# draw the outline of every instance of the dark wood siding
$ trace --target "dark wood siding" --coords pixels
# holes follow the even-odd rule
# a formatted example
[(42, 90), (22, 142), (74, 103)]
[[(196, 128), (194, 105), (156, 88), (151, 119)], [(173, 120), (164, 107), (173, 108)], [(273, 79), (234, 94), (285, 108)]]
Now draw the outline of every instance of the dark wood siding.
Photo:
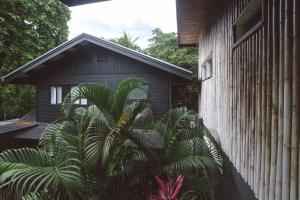
[(34, 77), (42, 77), (37, 80), (38, 95), (37, 116), (39, 122), (51, 122), (57, 119), (60, 113), (59, 109), (59, 105), (50, 105), (50, 93), (49, 89), (51, 85), (77, 85), (81, 83), (99, 83), (115, 89), (121, 81), (129, 77), (136, 77), (144, 79), (149, 84), (151, 100), (155, 117), (161, 117), (169, 108), (169, 83), (171, 79), (171, 75), (168, 73), (143, 63), (134, 60), (111, 51), (106, 50), (102, 48), (91, 45), (81, 47), (78, 51), (66, 54), (63, 58), (52, 63), (48, 63), (49, 66), (36, 74)]

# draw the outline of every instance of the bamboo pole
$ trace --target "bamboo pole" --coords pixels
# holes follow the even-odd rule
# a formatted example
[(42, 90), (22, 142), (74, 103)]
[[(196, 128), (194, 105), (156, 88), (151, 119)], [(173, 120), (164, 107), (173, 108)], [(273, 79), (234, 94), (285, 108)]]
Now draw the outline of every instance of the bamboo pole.
[(243, 177), (247, 183), (247, 164), (246, 164), (248, 159), (247, 152), (247, 122), (246, 124), (247, 118), (247, 111), (246, 113), (247, 107), (247, 42), (244, 42), (243, 55), (243, 63), (244, 69), (243, 74), (244, 72), (243, 78), (244, 82), (243, 80)]
[(247, 60), (247, 84), (247, 113), (246, 111), (247, 116), (246, 125), (247, 123), (247, 128), (246, 132), (247, 136), (247, 140), (246, 144), (247, 148), (247, 157), (246, 161), (247, 171), (247, 181), (250, 187), (251, 187), (251, 155), (252, 157), (251, 150), (251, 145), (250, 147), (251, 141), (251, 99), (251, 84), (252, 72), (251, 74), (252, 68), (251, 63), (251, 59), (253, 59), (251, 53), (251, 36), (248, 40), (247, 45), (248, 56), (249, 56)]
[[(263, 27), (262, 34), (262, 59), (262, 91), (261, 89), (262, 95), (262, 105), (261, 109), (262, 115), (262, 124), (265, 125), (266, 121), (266, 67), (265, 60), (266, 60), (264, 55), (266, 51), (266, 34), (265, 27)], [(265, 177), (265, 162), (266, 164), (265, 155), (265, 130), (266, 130), (263, 126), (262, 129), (262, 144), (261, 163), (260, 182), (259, 199), (264, 199), (265, 183), (264, 179)], [(264, 3), (263, 6), (264, 7), (265, 7)]]
[(298, 173), (299, 160), (298, 154), (299, 138), (298, 134), (300, 133), (300, 75), (300, 62), (299, 37), (300, 33), (299, 29), (300, 24), (299, 22), (300, 18), (299, 11), (299, 0), (294, 0), (293, 3), (293, 52), (292, 87), (292, 119), (291, 152), (291, 166), (290, 189), (290, 200), (295, 200), (299, 199), (298, 183), (299, 185), (298, 179)]
[(284, 107), (283, 128), (284, 132), (283, 139), (283, 166), (282, 189), (282, 199), (289, 199), (290, 197), (289, 193), (290, 187), (290, 165), (291, 159), (290, 155), (291, 151), (290, 147), (291, 143), (290, 138), (291, 140), (291, 125), (292, 115), (291, 111), (292, 105), (292, 72), (291, 68), (292, 64), (292, 35), (291, 20), (291, 16), (292, 8), (291, 10), (292, 0), (285, 0), (285, 11), (284, 30), (285, 34), (284, 41), (284, 95)]
[(279, 89), (278, 91), (279, 85), (279, 62), (278, 55), (279, 49), (278, 24), (279, 14), (278, 10), (279, 7), (278, 0), (273, 0), (272, 11), (272, 34), (273, 42), (272, 46), (273, 52), (272, 63), (273, 67), (272, 74), (272, 122), (271, 132), (272, 134), (271, 141), (271, 164), (269, 186), (269, 199), (272, 200), (275, 198), (275, 193), (276, 175), (276, 171), (277, 149), (278, 127), (278, 105), (279, 97), (278, 99)]
[(240, 174), (241, 172), (241, 152), (242, 140), (242, 136), (241, 117), (242, 119), (241, 113), (242, 91), (241, 83), (242, 81), (242, 77), (241, 58), (241, 50), (239, 46), (236, 50), (237, 54), (236, 54), (238, 65), (237, 64), (238, 76), (237, 82), (238, 92), (238, 107), (237, 111), (238, 121), (238, 126), (237, 139), (238, 137), (237, 146), (238, 146), (237, 151), (237, 167)]
[[(300, 86), (299, 79), (299, 75), (300, 57), (300, 48), (299, 50), (300, 42), (300, 19), (300, 3), (298, 0), (294, 0), (294, 34), (295, 42), (294, 44), (296, 49), (294, 49), (294, 67), (298, 67), (297, 71), (295, 71), (295, 74), (297, 74), (297, 78), (294, 79), (297, 80), (298, 80), (297, 86), (296, 86), (298, 89), (297, 91), (299, 92), (299, 84)], [(300, 198), (300, 164), (298, 164), (298, 198)], [(298, 162), (300, 162), (300, 141), (298, 137)], [(299, 128), (300, 119), (299, 118), (299, 109), (296, 121), (297, 119), (298, 127), (296, 128)]]
[(244, 108), (244, 137), (245, 135), (244, 144), (244, 171), (245, 169), (244, 177), (246, 181), (248, 184), (249, 186), (249, 179), (248, 175), (249, 171), (249, 155), (248, 151), (249, 135), (248, 131), (249, 131), (248, 125), (249, 125), (248, 121), (249, 109), (249, 86), (248, 82), (249, 78), (249, 61), (248, 63), (249, 55), (249, 40), (247, 40), (243, 43), (245, 43), (244, 62), (245, 70), (245, 74), (244, 79), (245, 83), (244, 103), (245, 101)]
[(271, 146), (271, 130), (272, 108), (272, 57), (272, 36), (271, 32), (272, 22), (272, 0), (267, 1), (267, 25), (266, 29), (267, 37), (266, 51), (267, 55), (266, 65), (267, 71), (267, 97), (266, 102), (267, 100), (266, 107), (267, 111), (266, 112), (266, 124), (265, 131), (266, 135), (265, 154), (265, 175), (264, 180), (265, 184), (264, 199), (269, 199), (269, 186), (270, 174)]
[(249, 53), (247, 54), (251, 54), (249, 56), (248, 64), (249, 72), (248, 70), (249, 75), (248, 84), (248, 119), (247, 124), (248, 122), (248, 156), (249, 154), (248, 161), (248, 182), (251, 189), (252, 189), (252, 155), (253, 157), (252, 150), (252, 137), (253, 133), (252, 130), (253, 126), (252, 121), (253, 123), (252, 116), (252, 95), (253, 93), (252, 88), (253, 90), (252, 83), (252, 77), (253, 79), (252, 73), (254, 67), (253, 64), (254, 60), (253, 53), (253, 44), (252, 46), (253, 41), (253, 37), (252, 35), (249, 39), (249, 46), (248, 44)]
[(260, 176), (261, 150), (261, 101), (261, 61), (260, 63), (261, 57), (261, 52), (260, 54), (261, 46), (261, 41), (260, 43), (261, 35), (261, 31), (259, 31), (255, 38), (257, 46), (256, 52), (257, 62), (257, 66), (256, 75), (257, 79), (256, 84), (256, 139), (256, 154), (255, 165), (256, 163), (255, 170), (255, 191), (254, 189), (257, 198), (258, 198), (260, 181)]
[(235, 107), (236, 98), (235, 91), (236, 91), (235, 78), (236, 72), (235, 67), (236, 69), (235, 61), (234, 50), (231, 50), (231, 45), (233, 42), (232, 37), (231, 37), (233, 33), (232, 31), (231, 24), (233, 24), (234, 10), (232, 6), (234, 2), (234, 1), (231, 0), (228, 6), (229, 8), (228, 12), (229, 16), (228, 19), (227, 26), (229, 30), (229, 42), (227, 48), (229, 50), (230, 54), (228, 59), (229, 59), (230, 66), (232, 66), (231, 76), (232, 92), (231, 101), (232, 99), (232, 107), (231, 111), (232, 115), (231, 116), (232, 136), (232, 141), (233, 143), (231, 147), (231, 160), (234, 165), (235, 165), (235, 159), (236, 153), (235, 155), (236, 143), (236, 117), (235, 112), (236, 108)]
[(248, 112), (249, 110), (248, 117), (248, 153), (249, 157), (248, 162), (248, 181), (251, 189), (253, 188), (252, 185), (252, 161), (253, 157), (252, 150), (253, 145), (252, 144), (253, 126), (252, 111), (252, 107), (253, 99), (252, 101), (253, 89), (252, 85), (253, 79), (253, 68), (254, 70), (253, 61), (254, 57), (253, 56), (253, 37), (252, 35), (249, 39), (249, 43), (248, 47), (250, 55), (250, 59), (248, 62), (249, 72), (248, 70), (249, 75), (248, 86)]
[(242, 45), (242, 65), (243, 69), (242, 80), (242, 110), (241, 108), (242, 116), (242, 133), (241, 131), (242, 137), (242, 148), (241, 146), (242, 154), (242, 175), (245, 180), (246, 175), (245, 162), (246, 157), (245, 154), (245, 146), (246, 141), (245, 130), (245, 121), (246, 115), (245, 110), (246, 106), (245, 99), (246, 91), (245, 93), (246, 87), (245, 88), (246, 82), (246, 67), (245, 69), (246, 57), (245, 59), (246, 46), (244, 42)]
[(252, 114), (251, 118), (252, 124), (251, 122), (252, 127), (251, 136), (251, 142), (250, 144), (252, 157), (251, 155), (251, 166), (250, 170), (251, 174), (251, 185), (253, 190), (254, 190), (255, 182), (255, 167), (256, 151), (255, 153), (256, 145), (256, 117), (255, 119), (256, 113), (255, 107), (256, 105), (256, 96), (255, 98), (256, 92), (256, 80), (257, 62), (257, 58), (256, 53), (257, 49), (256, 42), (256, 37), (257, 33), (256, 32), (253, 36), (252, 41), (252, 56), (253, 60), (251, 70), (252, 68), (252, 82), (251, 86), (252, 90), (252, 95), (251, 114)]
[(284, 89), (284, 0), (279, 0), (279, 84), (278, 105), (279, 103), (278, 112), (278, 135), (277, 150), (277, 154), (276, 175), (276, 179), (275, 198), (277, 200), (281, 200), (282, 198), (282, 171), (283, 141), (283, 123), (284, 101), (283, 97)]

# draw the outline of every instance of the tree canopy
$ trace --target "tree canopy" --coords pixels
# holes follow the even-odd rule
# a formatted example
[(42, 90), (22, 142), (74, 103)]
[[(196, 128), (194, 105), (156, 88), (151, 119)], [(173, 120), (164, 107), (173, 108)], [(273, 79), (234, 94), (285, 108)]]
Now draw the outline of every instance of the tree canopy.
[[(63, 42), (67, 40), (68, 32), (68, 28), (67, 23), (70, 18), (70, 12), (67, 6), (57, 0), (39, 1), (41, 0), (21, 0), (23, 1), (13, 0), (10, 1), (6, 0), (1, 2), (0, 7), (0, 66), (0, 76), (3, 76), (33, 59), (53, 48)], [(26, 86), (16, 86), (11, 85), (7, 86), (1, 86), (0, 90), (1, 100), (1, 116), (7, 115), (7, 118), (16, 117), (25, 113), (34, 107), (35, 91), (32, 87)]]
[(183, 48), (179, 48), (178, 43), (178, 38), (176, 33), (175, 32), (167, 33), (163, 33), (161, 29), (157, 28), (155, 28), (152, 32), (153, 37), (149, 39), (150, 45), (149, 43), (149, 47), (144, 50), (145, 53), (156, 58), (161, 59), (170, 63), (183, 67), (187, 69), (192, 69), (197, 68), (197, 63), (198, 63), (197, 59), (198, 49), (194, 47)]
[(139, 51), (151, 56), (182, 67), (191, 70), (197, 69), (198, 61), (197, 59), (198, 55), (198, 48), (192, 47), (179, 48), (178, 43), (178, 37), (175, 32), (167, 33), (163, 33), (161, 29), (157, 28), (152, 30), (152, 36), (149, 40), (149, 47), (143, 49), (135, 43), (139, 39), (138, 37), (134, 38), (129, 34), (125, 30), (121, 37), (110, 39), (109, 40), (113, 42), (123, 46), (134, 50)]

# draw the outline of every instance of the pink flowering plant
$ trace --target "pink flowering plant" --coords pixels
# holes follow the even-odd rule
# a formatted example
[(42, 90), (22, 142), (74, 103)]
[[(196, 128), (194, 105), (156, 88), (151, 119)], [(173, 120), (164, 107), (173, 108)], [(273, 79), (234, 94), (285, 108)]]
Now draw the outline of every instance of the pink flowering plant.
[(163, 181), (160, 177), (156, 176), (155, 177), (155, 178), (159, 186), (158, 195), (149, 194), (148, 196), (148, 200), (178, 200), (178, 194), (183, 184), (183, 181), (184, 177), (179, 175), (175, 183), (171, 177), (170, 178), (169, 176), (167, 181)]

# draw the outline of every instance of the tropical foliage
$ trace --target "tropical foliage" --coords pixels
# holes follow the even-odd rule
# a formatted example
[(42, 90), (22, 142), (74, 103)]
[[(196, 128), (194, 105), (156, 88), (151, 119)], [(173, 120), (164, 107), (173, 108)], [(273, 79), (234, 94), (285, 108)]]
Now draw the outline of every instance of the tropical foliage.
[[(67, 6), (66, 6), (58, 0), (49, 0), (45, 1), (37, 0), (5, 0), (0, 2), (0, 77), (5, 75), (65, 41), (68, 35), (68, 28), (67, 23), (70, 18), (70, 12)], [(0, 85), (0, 96), (2, 97), (0, 100), (0, 119), (8, 118), (19, 117), (30, 111), (34, 107), (35, 93), (35, 89), (30, 86), (13, 86), (15, 85), (6, 86)]]
[[(184, 176), (185, 183), (179, 193), (180, 183), (172, 189), (172, 196), (180, 196), (184, 199), (214, 199), (214, 185), (210, 177), (210, 172), (222, 173), (222, 152), (218, 143), (211, 134), (209, 130), (203, 127), (190, 128), (190, 121), (192, 117), (190, 113), (179, 109), (170, 110), (164, 120), (157, 121), (151, 126), (156, 133), (149, 137), (148, 133), (141, 134), (136, 132), (134, 128), (137, 116), (149, 102), (147, 98), (131, 102), (126, 99), (134, 89), (139, 88), (147, 94), (143, 81), (131, 77), (121, 82), (115, 92), (105, 86), (97, 84), (83, 84), (68, 94), (62, 105), (64, 117), (50, 126), (43, 134), (38, 149), (25, 148), (5, 151), (0, 154), (0, 183), (2, 187), (8, 186), (25, 199), (86, 199), (146, 199), (149, 194), (156, 194), (160, 184), (155, 181), (155, 175), (163, 178)], [(74, 108), (73, 104), (76, 100), (86, 98), (91, 105), (84, 108)]]
[(152, 32), (152, 36), (149, 40), (150, 44), (149, 44), (148, 48), (144, 49), (145, 53), (156, 58), (161, 59), (165, 61), (173, 64), (190, 70), (194, 70), (197, 68), (198, 64), (198, 48), (194, 47), (184, 47), (180, 48), (178, 45), (178, 37), (176, 33), (175, 32), (167, 33), (162, 32), (162, 30), (158, 28), (155, 28)]
[(178, 36), (175, 32), (165, 33), (159, 28), (155, 28), (152, 32), (152, 37), (148, 40), (149, 42), (148, 48), (144, 49), (143, 52), (151, 56), (165, 61), (181, 67), (185, 68), (194, 72), (195, 78), (191, 84), (190, 84), (181, 91), (179, 95), (183, 101), (184, 106), (185, 106), (189, 109), (193, 110), (197, 110), (198, 104), (199, 84), (197, 80), (198, 56), (198, 47), (179, 47), (178, 42)]
[(146, 54), (151, 56), (179, 66), (191, 70), (196, 70), (198, 63), (198, 48), (194, 47), (178, 47), (178, 37), (175, 32), (165, 33), (159, 28), (152, 29), (152, 37), (148, 40), (149, 44), (147, 48), (143, 49), (136, 44), (138, 37), (135, 38), (125, 31), (124, 31), (122, 36), (117, 38), (109, 39), (113, 42), (134, 50), (140, 51)]
[(139, 38), (138, 37), (134, 38), (132, 38), (132, 36), (128, 33), (125, 31), (124, 31), (122, 36), (117, 38), (110, 39), (110, 41), (123, 46), (137, 51), (141, 51), (141, 49), (136, 43), (136, 42)]

